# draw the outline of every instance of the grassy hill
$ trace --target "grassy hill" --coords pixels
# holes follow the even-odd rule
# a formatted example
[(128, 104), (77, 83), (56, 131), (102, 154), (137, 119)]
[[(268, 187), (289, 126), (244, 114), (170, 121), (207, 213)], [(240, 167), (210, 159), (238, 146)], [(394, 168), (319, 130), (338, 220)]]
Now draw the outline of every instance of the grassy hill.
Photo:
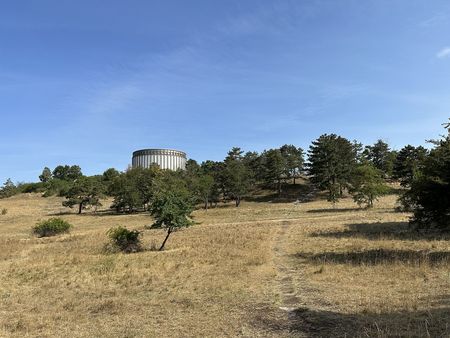
[[(409, 215), (394, 212), (396, 196), (386, 196), (370, 210), (358, 209), (350, 199), (346, 199), (333, 208), (325, 201), (294, 203), (288, 199), (277, 201), (269, 197), (252, 202), (243, 202), (241, 208), (234, 208), (232, 204), (221, 204), (215, 209), (195, 211), (195, 219), (199, 224), (171, 235), (165, 252), (145, 251), (133, 254), (105, 254), (102, 249), (107, 241), (106, 231), (113, 226), (121, 225), (144, 231), (144, 246), (148, 248), (162, 242), (164, 235), (163, 231), (144, 228), (153, 221), (148, 214), (116, 215), (108, 212), (109, 201), (103, 201), (104, 208), (79, 215), (61, 206), (61, 199), (56, 197), (43, 198), (35, 194), (22, 194), (0, 201), (0, 207), (9, 211), (0, 217), (0, 336), (10, 337), (187, 337), (245, 336), (249, 337), (332, 336), (450, 336), (450, 244), (448, 237), (428, 235), (424, 237), (408, 231), (406, 222)], [(39, 221), (57, 215), (75, 225), (71, 233), (49, 238), (33, 238), (30, 228)]]

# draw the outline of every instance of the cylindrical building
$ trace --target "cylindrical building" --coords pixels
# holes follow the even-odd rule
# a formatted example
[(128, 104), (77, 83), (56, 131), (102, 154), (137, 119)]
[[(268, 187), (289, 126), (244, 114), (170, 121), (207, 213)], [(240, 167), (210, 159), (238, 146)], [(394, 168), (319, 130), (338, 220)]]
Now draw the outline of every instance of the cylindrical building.
[(176, 170), (180, 169), (184, 170), (186, 163), (186, 153), (177, 150), (165, 149), (144, 149), (133, 152), (132, 161), (132, 167), (135, 168), (137, 167), (148, 168), (152, 165), (158, 165), (162, 169)]

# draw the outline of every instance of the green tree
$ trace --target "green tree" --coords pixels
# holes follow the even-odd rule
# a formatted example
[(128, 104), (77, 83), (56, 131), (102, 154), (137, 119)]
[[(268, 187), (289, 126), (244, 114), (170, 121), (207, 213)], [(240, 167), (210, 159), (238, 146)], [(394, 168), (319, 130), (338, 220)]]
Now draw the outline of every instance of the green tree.
[(102, 175), (103, 177), (103, 181), (107, 182), (111, 182), (117, 177), (120, 175), (120, 172), (118, 171), (114, 168), (110, 168), (106, 170), (105, 170)]
[(52, 173), (50, 169), (47, 167), (45, 167), (42, 172), (39, 176), (40, 181), (44, 183), (48, 182), (52, 177)]
[(201, 174), (197, 179), (197, 193), (202, 199), (204, 203), (204, 209), (208, 211), (208, 205), (211, 197), (214, 193), (214, 179), (212, 176), (205, 174)]
[(108, 194), (114, 198), (111, 208), (115, 209), (118, 212), (126, 212), (130, 213), (139, 208), (144, 204), (139, 191), (136, 186), (136, 182), (128, 175), (127, 176), (125, 172), (116, 177), (110, 185), (108, 190)]
[(410, 221), (411, 225), (418, 229), (431, 229), (450, 230), (450, 131), (448, 136), (438, 141), (435, 141), (435, 148), (431, 150), (429, 154), (424, 161), (423, 166), (420, 172), (412, 181), (409, 190), (402, 196), (401, 201), (406, 209), (411, 209), (414, 214)]
[(146, 209), (148, 206), (153, 196), (155, 189), (155, 184), (157, 176), (161, 174), (162, 171), (156, 166), (152, 166), (149, 168), (132, 168), (116, 177), (109, 186), (108, 194), (114, 198), (111, 208), (115, 208), (117, 212), (132, 212), (138, 209)]
[(280, 150), (281, 154), (284, 159), (285, 167), (284, 169), (286, 178), (293, 178), (294, 185), (297, 177), (303, 168), (304, 160), (303, 148), (298, 148), (293, 145), (286, 145), (281, 146)]
[[(195, 197), (197, 197), (198, 202), (202, 202), (204, 205), (204, 209), (207, 211), (211, 196), (215, 193), (214, 184), (215, 184), (213, 176), (210, 175), (204, 172), (204, 169), (200, 166), (195, 161), (191, 162), (189, 166), (186, 166), (187, 169), (185, 175), (187, 183), (188, 188)], [(193, 163), (195, 162), (195, 166)]]
[(194, 224), (191, 218), (191, 214), (194, 209), (191, 196), (187, 190), (179, 187), (174, 189), (164, 189), (155, 194), (149, 209), (155, 221), (152, 227), (167, 229), (167, 234), (159, 250), (163, 250), (166, 243), (171, 233), (184, 227), (188, 227)]
[(348, 187), (353, 170), (356, 164), (356, 151), (354, 145), (348, 140), (335, 134), (324, 134), (312, 143), (308, 152), (308, 171), (312, 182), (317, 185), (320, 189), (324, 189), (328, 191), (328, 201), (335, 203), (342, 197), (343, 189)]
[(66, 197), (66, 201), (63, 201), (61, 205), (72, 208), (76, 205), (78, 206), (78, 214), (81, 214), (82, 210), (88, 206), (101, 206), (100, 200), (101, 196), (101, 187), (96, 179), (89, 177), (81, 177), (75, 181), (71, 187), (67, 192), (64, 197)]
[(201, 170), (201, 168), (199, 164), (195, 160), (191, 159), (189, 159), (186, 163), (185, 172), (187, 176), (197, 176), (200, 174)]
[(423, 167), (424, 162), (428, 152), (424, 147), (420, 146), (416, 148), (415, 146), (407, 145), (399, 151), (394, 164), (393, 177), (400, 180), (402, 186), (409, 186), (413, 181), (419, 174)]
[(7, 198), (12, 196), (18, 193), (19, 191), (19, 190), (9, 177), (0, 189), (0, 198)]
[(113, 184), (116, 179), (120, 176), (120, 172), (113, 168), (108, 168), (110, 169), (105, 170), (101, 176), (100, 177), (101, 184), (103, 185), (103, 190), (106, 194), (110, 195), (110, 192)]
[(44, 185), (45, 188), (44, 197), (48, 197), (53, 195), (56, 194), (59, 196), (64, 197), (66, 193), (67, 193), (71, 186), (72, 182), (64, 180), (53, 178), (51, 180), (47, 181)]
[(81, 169), (78, 165), (71, 165), (73, 166), (65, 165), (58, 165), (53, 171), (53, 177), (57, 179), (68, 181), (73, 181), (83, 176)]
[(365, 161), (364, 154), (363, 144), (357, 141), (358, 140), (353, 140), (353, 148), (355, 153), (356, 161), (359, 164), (363, 163)]
[(391, 150), (388, 144), (382, 140), (380, 138), (374, 145), (370, 146), (366, 146), (364, 153), (365, 158), (371, 162), (375, 167), (383, 172), (386, 177), (392, 176), (395, 158), (396, 156), (396, 152)]
[(134, 188), (138, 191), (142, 205), (145, 209), (151, 201), (154, 193), (154, 186), (156, 177), (162, 173), (162, 170), (157, 166), (152, 166), (148, 168), (142, 168), (140, 167), (127, 170), (126, 174), (130, 179)]
[(282, 180), (286, 173), (286, 161), (279, 149), (270, 149), (263, 152), (262, 156), (263, 160), (264, 178), (265, 183), (269, 186), (275, 186), (279, 196), (281, 194), (282, 186)]
[(247, 151), (243, 157), (243, 160), (244, 164), (248, 169), (250, 173), (250, 177), (252, 182), (253, 182), (264, 179), (263, 175), (262, 158), (257, 152)]
[(367, 208), (373, 208), (373, 203), (380, 196), (387, 192), (387, 187), (385, 184), (381, 170), (377, 169), (370, 163), (365, 163), (356, 167), (352, 175), (351, 184), (349, 191), (352, 195), (355, 202), (360, 206), (365, 204)]
[(226, 193), (228, 196), (235, 200), (236, 207), (239, 207), (242, 197), (247, 194), (250, 188), (251, 184), (251, 172), (245, 164), (243, 158), (243, 152), (240, 148), (234, 147), (228, 154), (224, 162), (224, 177)]
[(211, 207), (213, 203), (217, 204), (219, 202), (221, 193), (223, 193), (225, 188), (224, 187), (224, 176), (223, 174), (224, 162), (204, 161), (201, 165), (202, 171), (204, 174), (212, 177), (214, 182), (212, 187), (210, 191), (209, 202)]

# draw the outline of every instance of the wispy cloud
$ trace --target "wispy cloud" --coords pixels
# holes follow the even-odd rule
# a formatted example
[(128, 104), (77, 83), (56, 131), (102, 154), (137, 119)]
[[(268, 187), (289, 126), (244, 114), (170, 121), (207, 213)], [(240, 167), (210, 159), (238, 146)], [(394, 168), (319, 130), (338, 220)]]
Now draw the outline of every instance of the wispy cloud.
[(112, 112), (117, 111), (124, 108), (142, 93), (140, 88), (129, 83), (124, 84), (116, 85), (109, 88), (105, 88), (98, 91), (88, 102), (87, 112), (91, 115), (104, 116)]
[(322, 9), (324, 5), (321, 0), (315, 0), (305, 3), (292, 0), (288, 0), (283, 2), (274, 2), (257, 7), (253, 11), (244, 13), (228, 19), (220, 23), (217, 28), (218, 33), (227, 36), (240, 36), (260, 34), (268, 34), (281, 35), (286, 34), (287, 31), (295, 29), (301, 23), (310, 19), (315, 18)]
[(432, 27), (437, 26), (443, 24), (449, 20), (449, 16), (447, 14), (443, 13), (438, 13), (434, 15), (430, 17), (429, 17), (421, 22), (420, 23), (419, 25), (423, 27)]
[(450, 47), (445, 47), (436, 54), (436, 57), (441, 59), (450, 57)]

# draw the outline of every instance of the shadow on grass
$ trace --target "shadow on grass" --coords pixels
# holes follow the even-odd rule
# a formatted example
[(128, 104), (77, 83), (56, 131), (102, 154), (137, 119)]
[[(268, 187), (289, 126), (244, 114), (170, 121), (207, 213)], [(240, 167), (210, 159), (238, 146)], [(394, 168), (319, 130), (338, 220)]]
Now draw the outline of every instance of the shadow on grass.
[(126, 216), (142, 214), (148, 213), (148, 211), (142, 210), (138, 211), (134, 211), (130, 213), (122, 212), (117, 212), (113, 210), (101, 210), (99, 211), (84, 211), (80, 214), (79, 214), (75, 211), (66, 211), (51, 213), (47, 215), (50, 216), (61, 216), (72, 215), (81, 216), (88, 217), (86, 216), (95, 217), (118, 216)]
[(311, 310), (307, 308), (298, 308), (292, 311), (288, 315), (288, 319), (282, 320), (262, 315), (258, 320), (259, 325), (273, 332), (296, 334), (300, 336), (317, 337), (447, 337), (450, 333), (450, 327), (448, 323), (450, 312), (450, 307), (445, 307), (441, 308), (436, 308), (425, 311), (402, 311), (386, 313), (374, 313), (348, 314), (322, 310)]
[(311, 213), (330, 213), (349, 212), (356, 212), (367, 211), (367, 209), (361, 208), (326, 208), (324, 209), (315, 209), (309, 210), (306, 212)]
[(428, 264), (433, 266), (443, 264), (450, 264), (450, 251), (435, 251), (419, 250), (421, 251), (404, 250), (374, 249), (357, 252), (326, 252), (317, 254), (301, 253), (294, 254), (296, 258), (306, 259), (309, 262), (322, 264), (326, 263), (337, 264), (366, 265), (375, 265), (399, 262), (413, 265)]
[[(211, 206), (208, 206), (208, 210), (221, 209), (227, 209), (229, 208), (234, 209), (232, 208), (236, 209), (236, 205), (234, 201), (228, 201), (224, 202), (220, 202), (215, 205)], [(197, 207), (197, 210), (205, 210), (202, 205), (199, 204)]]
[(342, 231), (328, 232), (317, 232), (310, 235), (312, 237), (337, 238), (362, 238), (372, 240), (388, 239), (409, 240), (450, 240), (450, 233), (436, 232), (418, 232), (410, 228), (407, 222), (384, 222), (382, 223), (362, 223), (348, 224), (346, 225), (348, 229)]
[(299, 183), (295, 184), (283, 184), (281, 194), (272, 191), (261, 195), (249, 196), (244, 199), (252, 202), (260, 202), (283, 203), (287, 203), (294, 202), (298, 200), (303, 201), (307, 201), (315, 199), (318, 193), (314, 189), (312, 185), (308, 183)]

